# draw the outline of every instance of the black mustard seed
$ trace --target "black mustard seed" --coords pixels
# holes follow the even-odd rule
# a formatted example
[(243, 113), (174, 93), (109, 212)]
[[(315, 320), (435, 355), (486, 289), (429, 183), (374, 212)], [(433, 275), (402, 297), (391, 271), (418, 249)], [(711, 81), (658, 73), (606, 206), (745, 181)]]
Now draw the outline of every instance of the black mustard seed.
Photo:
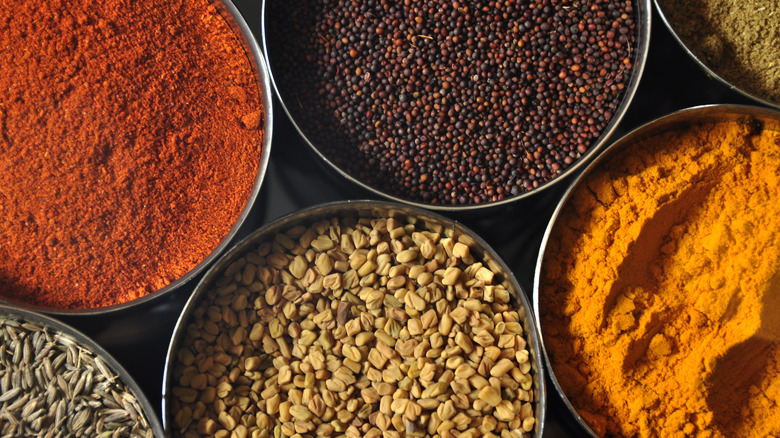
[(299, 126), (329, 160), (355, 178), (383, 192), (412, 201), (443, 205), (491, 203), (532, 190), (564, 172), (588, 151), (615, 114), (631, 75), (636, 34), (634, 4), (629, 0), (538, 0), (527, 2), (502, 1), (370, 0), (299, 0), (294, 2), (272, 1), (267, 4), (267, 40), (272, 70), (288, 107)]

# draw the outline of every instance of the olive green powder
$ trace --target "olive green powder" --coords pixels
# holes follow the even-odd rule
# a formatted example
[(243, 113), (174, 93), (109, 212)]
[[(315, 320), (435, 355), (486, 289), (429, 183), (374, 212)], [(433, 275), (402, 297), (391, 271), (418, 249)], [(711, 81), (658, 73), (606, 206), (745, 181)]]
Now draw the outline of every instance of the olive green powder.
[(780, 106), (780, 0), (657, 0), (664, 14), (682, 41), (705, 65), (722, 78), (744, 91), (762, 99)]

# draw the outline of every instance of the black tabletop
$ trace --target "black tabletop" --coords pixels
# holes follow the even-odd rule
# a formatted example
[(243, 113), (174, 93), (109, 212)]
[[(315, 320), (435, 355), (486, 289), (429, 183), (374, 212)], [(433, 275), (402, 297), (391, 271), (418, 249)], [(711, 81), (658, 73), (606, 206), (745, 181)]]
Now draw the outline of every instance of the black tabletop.
[[(299, 136), (275, 99), (272, 152), (268, 169), (257, 203), (238, 235), (237, 240), (274, 219), (302, 208), (325, 202), (352, 199), (376, 199), (374, 195), (346, 182), (331, 170), (323, 166)], [(200, 277), (162, 299), (138, 308), (107, 316), (60, 317), (63, 321), (82, 331), (108, 350), (130, 373), (140, 385), (160, 416), (163, 372), (167, 348), (177, 319), (186, 301)], [(633, 101), (612, 140), (647, 122), (682, 108), (715, 103), (754, 104), (749, 100), (708, 76), (677, 43), (654, 9), (649, 53), (645, 71)], [(532, 291), (534, 266), (544, 230), (557, 202), (570, 181), (562, 181), (557, 187), (533, 198), (480, 214), (471, 213), (467, 215), (445, 214), (463, 223), (480, 235), (492, 246), (511, 268), (527, 294)], [(568, 437), (584, 435), (548, 380), (548, 404), (544, 437)], [(261, 2), (257, 0), (234, 0), (257, 38), (261, 39)]]

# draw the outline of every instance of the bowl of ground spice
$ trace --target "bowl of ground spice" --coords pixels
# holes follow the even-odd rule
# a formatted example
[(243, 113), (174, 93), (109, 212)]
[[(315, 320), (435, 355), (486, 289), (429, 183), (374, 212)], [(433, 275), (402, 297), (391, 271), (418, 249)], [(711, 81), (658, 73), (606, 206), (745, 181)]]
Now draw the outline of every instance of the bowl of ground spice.
[(0, 300), (52, 313), (95, 313), (119, 310), (154, 299), (184, 284), (218, 256), (234, 236), (255, 201), (267, 166), (271, 134), (271, 89), (263, 57), (245, 22), (231, 2), (165, 0), (152, 4), (147, 2), (29, 1), (5, 2), (0, 8), (0, 144)]
[(378, 437), (431, 436), (540, 437), (544, 426), (545, 383), (537, 335), (529, 301), (508, 269), (484, 241), (458, 223), (423, 210), (397, 204), (368, 201), (355, 201), (320, 205), (292, 214), (258, 230), (231, 250), (203, 277), (176, 325), (166, 361), (163, 401), (164, 427), (172, 436), (355, 436)]
[(663, 20), (679, 43), (708, 74), (740, 93), (763, 104), (780, 108), (780, 4), (775, 0), (754, 0), (748, 4), (727, 0), (656, 0), (656, 5)]
[(618, 124), (632, 98), (644, 66), (649, 41), (650, 2), (626, 0), (516, 2), (431, 0), (410, 2), (329, 0), (288, 2), (271, 0), (264, 2), (263, 30), (264, 46), (274, 85), (282, 106), (300, 134), (327, 166), (348, 180), (372, 192), (398, 202), (436, 210), (467, 210), (508, 203), (544, 190), (596, 154)]
[(9, 437), (32, 436), (44, 437), (73, 436), (163, 438), (163, 430), (154, 410), (136, 383), (117, 361), (91, 339), (71, 327), (46, 316), (12, 307), (0, 306), (0, 435)]
[(555, 385), (581, 424), (596, 436), (672, 436), (680, 434), (720, 437), (780, 435), (780, 296), (777, 292), (780, 279), (780, 126), (780, 112), (760, 107), (715, 105), (682, 110), (641, 127), (616, 142), (585, 170), (562, 200), (547, 230), (537, 265), (534, 296), (546, 356)]

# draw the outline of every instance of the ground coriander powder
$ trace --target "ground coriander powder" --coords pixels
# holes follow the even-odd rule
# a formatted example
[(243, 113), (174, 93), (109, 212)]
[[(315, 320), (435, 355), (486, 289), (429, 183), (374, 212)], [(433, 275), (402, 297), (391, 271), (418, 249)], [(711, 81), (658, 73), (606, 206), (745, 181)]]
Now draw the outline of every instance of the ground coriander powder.
[(780, 3), (775, 0), (750, 0), (744, 1), (722, 0), (658, 0), (663, 12), (680, 38), (695, 55), (716, 74), (737, 87), (760, 98), (780, 106)]

